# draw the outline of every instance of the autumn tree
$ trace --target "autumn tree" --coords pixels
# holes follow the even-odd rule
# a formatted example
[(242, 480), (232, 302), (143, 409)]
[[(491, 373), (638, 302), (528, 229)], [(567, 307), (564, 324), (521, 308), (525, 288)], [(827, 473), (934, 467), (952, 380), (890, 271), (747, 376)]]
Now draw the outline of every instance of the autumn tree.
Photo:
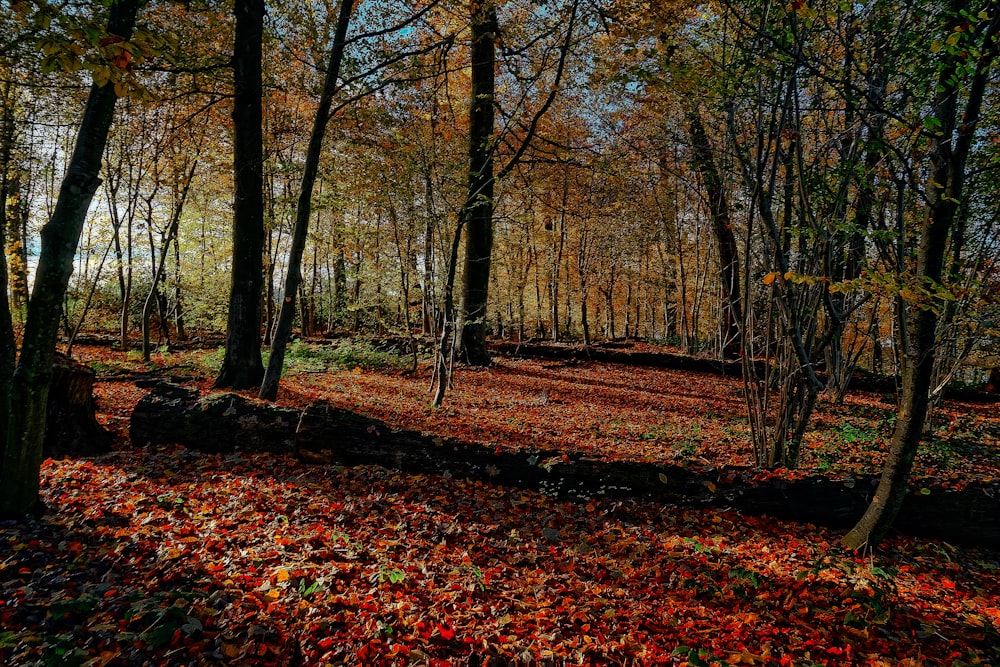
[[(433, 404), (440, 405), (450, 380), (450, 351), (453, 344), (454, 288), (461, 238), (465, 234), (462, 287), (458, 323), (462, 358), (471, 365), (489, 365), (490, 357), (486, 344), (489, 285), (494, 237), (493, 220), (495, 184), (511, 173), (531, 146), (543, 118), (557, 98), (569, 58), (578, 16), (579, 0), (569, 3), (565, 15), (554, 20), (548, 11), (541, 12), (550, 23), (543, 22), (543, 34), (553, 38), (551, 43), (529, 38), (534, 44), (517, 55), (522, 58), (536, 49), (541, 49), (542, 56), (533, 73), (522, 74), (517, 56), (511, 64), (514, 81), (526, 83), (528, 93), (516, 102), (505, 122), (510, 131), (494, 136), (496, 93), (496, 43), (501, 29), (497, 3), (490, 1), (470, 4), (470, 73), (468, 183), (467, 195), (458, 214), (449, 257), (443, 297), (444, 325), (438, 344)], [(494, 166), (496, 151), (509, 142), (513, 145), (507, 161), (498, 169)], [(514, 7), (531, 18), (534, 7)], [(528, 103), (528, 95), (542, 94), (536, 105)], [(549, 89), (543, 93), (546, 81)]]
[(260, 387), (259, 398), (273, 401), (276, 397), (284, 360), (284, 355), (291, 328), (295, 305), (295, 298), (301, 278), (301, 264), (311, 212), (313, 191), (317, 176), (321, 150), (337, 85), (346, 42), (346, 36), (353, 8), (353, 0), (341, 0), (341, 4), (321, 95), (309, 141), (299, 193), (285, 284), (267, 369)]
[(215, 382), (215, 387), (251, 388), (259, 386), (264, 374), (260, 337), (262, 287), (263, 283), (264, 207), (262, 108), (263, 85), (262, 58), (265, 6), (264, 0), (236, 0), (234, 5), (235, 23), (233, 61), (233, 117), (234, 139), (233, 146), (234, 196), (233, 219), (233, 255), (225, 358)]
[(961, 207), (969, 195), (966, 189), (967, 167), (976, 143), (985, 99), (991, 87), (1000, 33), (1000, 5), (992, 1), (952, 0), (934, 16), (939, 31), (929, 48), (938, 56), (930, 61), (937, 67), (927, 119), (927, 178), (923, 192), (926, 210), (917, 230), (918, 245), (912, 276), (914, 298), (908, 306), (909, 348), (906, 353), (898, 415), (880, 482), (868, 510), (843, 540), (844, 547), (854, 549), (876, 545), (888, 531), (903, 502), (912, 465), (922, 439), (938, 342), (936, 336), (944, 298), (949, 297), (944, 283), (949, 236), (958, 231)]
[(735, 233), (727, 189), (722, 171), (718, 165), (718, 158), (705, 129), (700, 110), (692, 105), (686, 113), (686, 122), (689, 135), (693, 167), (700, 174), (708, 203), (709, 213), (718, 251), (722, 292), (722, 314), (720, 326), (720, 348), (724, 357), (734, 359), (739, 357), (743, 350), (741, 330), (743, 326), (743, 318), (741, 301), (739, 249)]
[(494, 182), (494, 154), (496, 149), (494, 133), (495, 58), (495, 44), (499, 31), (496, 4), (491, 0), (484, 2), (473, 2), (471, 16), (471, 88), (470, 92), (468, 197), (459, 215), (466, 235), (462, 297), (460, 308), (462, 326), (462, 353), (465, 360), (472, 365), (489, 365), (490, 359), (485, 340), (488, 294), (493, 237)]
[[(5, 518), (19, 518), (37, 509), (47, 399), (63, 298), (72, 270), (72, 260), (90, 203), (100, 183), (98, 174), (118, 95), (128, 90), (127, 75), (134, 51), (142, 52), (130, 44), (141, 0), (120, 0), (110, 6), (98, 53), (88, 60), (93, 80), (77, 134), (76, 144), (61, 186), (55, 209), (42, 231), (40, 256), (30, 299), (20, 353), (4, 396), (8, 402), (6, 439), (0, 474), (0, 514)], [(5, 358), (0, 367), (8, 369), (15, 365)], [(9, 342), (2, 347), (7, 354), (14, 348)], [(2, 331), (0, 335), (10, 336), (10, 331)]]

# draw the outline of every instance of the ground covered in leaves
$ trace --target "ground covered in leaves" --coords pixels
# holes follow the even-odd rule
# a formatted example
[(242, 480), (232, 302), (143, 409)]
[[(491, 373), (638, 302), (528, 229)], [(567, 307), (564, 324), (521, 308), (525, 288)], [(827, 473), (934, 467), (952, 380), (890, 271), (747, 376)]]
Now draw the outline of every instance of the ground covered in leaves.
[[(844, 554), (836, 531), (713, 510), (680, 509), (635, 502), (567, 502), (534, 493), (439, 477), (405, 475), (370, 467), (306, 466), (289, 457), (242, 454), (209, 456), (175, 447), (137, 451), (122, 441), (112, 454), (90, 460), (45, 462), (42, 487), (49, 512), (32, 524), (0, 526), (0, 663), (16, 665), (572, 664), (919, 665), (1000, 664), (1000, 555), (929, 541), (893, 538), (875, 555)], [(281, 402), (298, 406), (322, 398), (402, 426), (504, 446), (580, 448), (601, 456), (699, 465), (750, 464), (738, 379), (657, 370), (502, 359), (493, 370), (461, 372), (443, 410), (428, 410), (426, 370), (410, 375), (363, 359), (349, 360), (331, 373), (329, 364), (300, 363), (284, 384)], [(851, 396), (845, 406), (825, 406), (817, 418), (806, 464), (814, 472), (877, 469), (893, 409), (879, 396)], [(920, 459), (920, 474), (949, 484), (997, 474), (996, 407), (950, 404), (938, 411), (936, 434)], [(77, 355), (96, 359), (101, 419), (121, 434), (140, 391), (133, 384), (135, 373), (162, 370), (206, 387), (197, 370), (212, 362), (159, 354), (151, 366), (96, 348)]]

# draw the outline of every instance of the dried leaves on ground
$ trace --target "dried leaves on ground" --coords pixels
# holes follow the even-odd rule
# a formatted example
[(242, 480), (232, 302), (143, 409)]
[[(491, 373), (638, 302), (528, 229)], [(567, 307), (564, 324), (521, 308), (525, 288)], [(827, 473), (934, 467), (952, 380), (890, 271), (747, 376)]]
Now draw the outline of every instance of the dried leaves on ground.
[[(136, 451), (122, 442), (111, 455), (87, 460), (45, 462), (42, 481), (48, 514), (28, 524), (0, 526), (0, 661), (14, 665), (192, 665), (459, 664), (930, 665), (996, 664), (1000, 659), (1000, 576), (998, 555), (935, 542), (895, 538), (874, 556), (840, 552), (837, 531), (714, 510), (680, 509), (636, 502), (568, 502), (534, 493), (441, 477), (405, 475), (371, 467), (306, 466), (290, 457), (260, 454), (204, 455), (175, 447)], [(297, 406), (322, 397), (402, 426), (508, 446), (583, 448), (602, 457), (684, 462), (694, 465), (749, 463), (736, 379), (631, 368), (505, 360), (489, 371), (463, 372), (445, 410), (427, 409), (426, 378), (352, 368), (334, 373), (303, 373), (289, 377), (281, 401)], [(877, 468), (892, 407), (876, 396), (858, 396), (819, 413), (807, 464), (813, 471)], [(975, 406), (948, 405), (939, 414), (937, 449), (924, 450), (920, 474), (942, 480), (996, 475), (995, 419)], [(120, 432), (141, 391), (124, 382), (100, 382), (101, 419)]]

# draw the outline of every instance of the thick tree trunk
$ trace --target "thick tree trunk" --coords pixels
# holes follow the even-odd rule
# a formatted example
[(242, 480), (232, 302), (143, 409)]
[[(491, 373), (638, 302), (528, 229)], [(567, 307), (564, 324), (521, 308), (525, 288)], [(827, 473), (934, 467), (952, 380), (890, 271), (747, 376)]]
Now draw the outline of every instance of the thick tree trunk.
[(301, 263), (307, 237), (313, 191), (317, 177), (323, 141), (330, 114), (346, 40), (346, 35), (353, 7), (353, 0), (342, 0), (338, 21), (328, 63), (324, 86), (313, 124), (302, 177), (284, 288), (267, 368), (259, 393), (261, 399), (276, 400), (287, 344), (291, 331), (295, 308), (295, 300), (301, 281)]
[[(12, 379), (7, 437), (0, 475), (0, 518), (15, 519), (37, 510), (47, 403), (62, 303), (73, 266), (73, 259), (92, 198), (101, 181), (98, 176), (117, 97), (114, 84), (109, 82), (102, 86), (92, 85), (77, 136), (77, 141), (51, 217), (41, 231), (41, 247), (32, 294), (29, 304), (20, 357)], [(110, 8), (107, 33), (130, 39), (141, 0), (120, 0)]]
[(471, 56), (472, 68), (470, 119), (468, 192), (461, 217), (465, 221), (466, 235), (463, 290), (460, 305), (462, 359), (474, 366), (488, 366), (491, 362), (486, 343), (486, 322), (493, 239), (494, 179), (494, 149), (495, 41), (498, 29), (496, 8), (492, 1), (475, 3), (471, 22), (472, 36)]
[(96, 375), (92, 369), (62, 354), (57, 353), (54, 362), (52, 379), (47, 404), (47, 425), (43, 448), (43, 456), (56, 459), (65, 456), (86, 456), (110, 452), (113, 437), (97, 421), (95, 414), (96, 406), (93, 394), (93, 388)]
[(237, 0), (233, 9), (236, 21), (233, 59), (234, 79), (233, 116), (234, 134), (234, 182), (233, 257), (225, 356), (214, 386), (244, 389), (258, 387), (264, 374), (260, 337), (264, 238), (264, 204), (262, 106), (262, 47), (265, 0)]

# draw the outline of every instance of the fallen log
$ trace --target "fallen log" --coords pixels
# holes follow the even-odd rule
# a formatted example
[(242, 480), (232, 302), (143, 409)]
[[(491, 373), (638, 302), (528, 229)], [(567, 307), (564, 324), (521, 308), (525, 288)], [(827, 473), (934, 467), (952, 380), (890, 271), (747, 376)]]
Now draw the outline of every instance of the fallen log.
[(299, 412), (246, 398), (236, 393), (214, 393), (202, 397), (198, 391), (167, 382), (159, 382), (135, 407), (130, 418), (129, 433), (132, 444), (138, 446), (175, 444), (210, 453), (225, 453), (237, 450), (285, 453), (292, 451)]
[(639, 352), (621, 351), (615, 347), (566, 345), (532, 342), (528, 343), (492, 342), (489, 346), (490, 351), (504, 356), (538, 358), (556, 360), (588, 361), (629, 365), (697, 372), (736, 377), (742, 377), (742, 361), (723, 361), (686, 355), (663, 352)]
[[(639, 499), (677, 505), (731, 508), (749, 514), (836, 527), (849, 527), (865, 511), (878, 480), (875, 475), (861, 475), (840, 479), (817, 475), (793, 478), (761, 473), (749, 468), (693, 468), (674, 465), (598, 460), (577, 452), (508, 450), (389, 426), (384, 422), (322, 403), (311, 404), (301, 414), (227, 393), (202, 398), (196, 392), (162, 382), (136, 407), (132, 417), (132, 441), (137, 444), (174, 442), (205, 451), (230, 451), (219, 447), (294, 452), (305, 462), (347, 465), (379, 465), (400, 471), (433, 474), (530, 489), (558, 497), (575, 498)], [(1000, 482), (973, 482), (960, 490), (920, 489), (908, 496), (896, 525), (901, 533), (996, 549), (1000, 548)], [(258, 429), (270, 423), (267, 436)]]

